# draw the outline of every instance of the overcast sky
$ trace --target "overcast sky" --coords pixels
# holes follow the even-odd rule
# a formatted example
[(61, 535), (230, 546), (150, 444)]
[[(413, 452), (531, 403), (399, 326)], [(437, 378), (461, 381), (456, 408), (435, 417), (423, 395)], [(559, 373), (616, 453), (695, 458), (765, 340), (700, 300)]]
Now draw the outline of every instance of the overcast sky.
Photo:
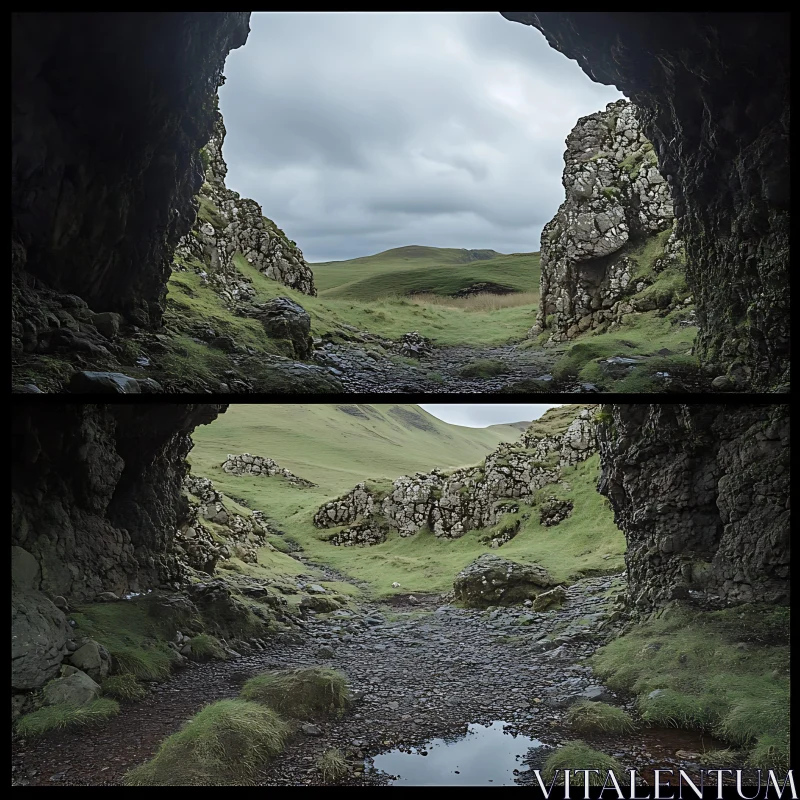
[(561, 404), (421, 404), (421, 408), (440, 419), (452, 424), (473, 427), (485, 427), (496, 424), (536, 420), (548, 410)]
[(505, 20), (498, 12), (398, 13), (321, 12), (293, 13), (255, 12), (247, 45), (229, 54), (219, 103), (228, 130), (223, 152), (229, 168), (227, 186), (260, 203), (264, 212), (300, 245), (308, 262), (347, 259), (406, 245), (495, 249), (503, 253), (538, 251), (541, 230), (563, 200), (561, 177), (565, 137), (579, 119), (622, 97), (615, 88), (593, 83), (575, 63), (553, 49), (536, 29)]

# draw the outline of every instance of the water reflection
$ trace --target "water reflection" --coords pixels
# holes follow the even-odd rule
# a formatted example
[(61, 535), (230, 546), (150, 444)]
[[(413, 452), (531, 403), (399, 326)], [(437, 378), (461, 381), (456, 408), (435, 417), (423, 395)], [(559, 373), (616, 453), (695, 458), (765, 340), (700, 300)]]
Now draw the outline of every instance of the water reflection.
[(374, 756), (373, 767), (396, 777), (390, 783), (423, 786), (464, 785), (514, 785), (516, 775), (527, 770), (521, 759), (530, 748), (542, 746), (541, 741), (519, 734), (514, 734), (506, 730), (508, 722), (496, 721), (489, 725), (469, 724), (466, 736), (458, 739), (435, 739), (423, 746), (408, 752), (396, 750)]

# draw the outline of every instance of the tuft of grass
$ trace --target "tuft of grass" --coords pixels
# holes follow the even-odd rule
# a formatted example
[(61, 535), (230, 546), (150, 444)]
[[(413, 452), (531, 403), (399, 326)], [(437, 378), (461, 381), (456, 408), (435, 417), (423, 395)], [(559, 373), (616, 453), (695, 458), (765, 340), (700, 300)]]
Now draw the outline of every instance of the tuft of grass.
[(349, 775), (349, 768), (342, 752), (338, 749), (329, 749), (322, 754), (316, 761), (316, 767), (321, 772), (322, 777), (326, 784), (334, 784), (339, 782)]
[(43, 707), (33, 712), (20, 717), (16, 724), (17, 733), (23, 737), (39, 736), (53, 730), (98, 724), (118, 714), (121, 707), (117, 701), (106, 698), (98, 698), (91, 703), (80, 707), (64, 704), (57, 704)]
[(720, 750), (706, 751), (700, 756), (699, 763), (706, 768), (720, 768), (733, 767), (742, 764), (742, 755), (733, 749), (722, 749)]
[(574, 730), (584, 733), (600, 732), (605, 733), (625, 733), (633, 730), (634, 726), (630, 716), (623, 709), (604, 703), (584, 700), (571, 705), (565, 716), (565, 720)]
[(200, 660), (226, 660), (227, 656), (219, 640), (215, 637), (208, 634), (200, 634), (191, 638), (189, 642), (193, 656)]
[(135, 702), (143, 699), (148, 696), (149, 692), (137, 679), (134, 674), (127, 673), (107, 677), (102, 683), (102, 688), (103, 694), (117, 699), (123, 702)]
[(613, 771), (618, 778), (622, 775), (623, 771), (622, 767), (616, 759), (600, 751), (592, 749), (581, 740), (575, 740), (555, 749), (546, 759), (542, 772), (543, 779), (549, 783), (555, 775), (557, 769), (563, 773), (564, 770), (600, 770), (599, 774), (592, 772), (588, 773), (589, 785), (604, 785), (608, 770)]
[(256, 773), (282, 750), (289, 735), (289, 726), (271, 709), (259, 704), (240, 699), (227, 699), (206, 706), (186, 723), (181, 730), (164, 740), (151, 760), (128, 772), (123, 782), (129, 786), (250, 785)]
[(508, 365), (504, 362), (494, 359), (476, 359), (465, 366), (460, 373), (462, 377), (488, 378), (508, 373)]
[(700, 612), (674, 606), (658, 618), (643, 623), (598, 651), (592, 658), (593, 667), (612, 689), (634, 693), (643, 719), (653, 725), (681, 727), (709, 732), (728, 742), (751, 749), (750, 759), (788, 759), (789, 721), (789, 613), (787, 608), (753, 604), (714, 612)]
[(345, 712), (351, 705), (351, 694), (346, 676), (337, 670), (323, 667), (302, 668), (267, 672), (249, 679), (244, 685), (241, 694), (243, 698), (263, 703), (292, 718), (306, 720), (338, 716)]

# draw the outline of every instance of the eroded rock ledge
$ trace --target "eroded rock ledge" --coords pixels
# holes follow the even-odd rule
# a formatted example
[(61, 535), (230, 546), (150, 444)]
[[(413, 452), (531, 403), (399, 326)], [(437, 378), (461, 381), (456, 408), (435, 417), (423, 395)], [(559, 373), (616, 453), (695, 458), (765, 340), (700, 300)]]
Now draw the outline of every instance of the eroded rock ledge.
[(789, 13), (597, 12), (502, 12), (506, 18), (539, 28), (553, 47), (576, 61), (593, 80), (618, 86), (641, 111), (642, 130), (655, 147), (660, 171), (669, 184), (686, 249), (688, 282), (696, 300), (700, 330), (695, 348), (703, 361), (725, 365), (730, 376), (755, 388), (772, 388), (789, 380), (789, 217), (790, 195), (789, 152)]
[[(577, 464), (592, 455), (597, 449), (592, 406), (579, 410), (561, 435), (542, 435), (535, 424), (515, 443), (501, 445), (478, 466), (456, 470), (449, 475), (439, 470), (399, 478), (387, 485), (360, 483), (345, 495), (322, 506), (314, 516), (314, 524), (321, 528), (349, 526), (331, 537), (330, 541), (335, 545), (378, 544), (392, 528), (402, 536), (412, 536), (426, 525), (439, 537), (458, 538), (468, 531), (495, 525), (503, 514), (519, 511), (519, 504), (514, 500), (530, 501), (537, 490), (560, 479), (561, 469)], [(497, 546), (511, 539), (515, 530), (497, 540)]]
[(235, 475), (278, 476), (285, 478), (289, 482), (297, 486), (311, 487), (317, 485), (297, 476), (287, 469), (282, 467), (275, 460), (265, 457), (252, 455), (248, 453), (236, 455), (229, 454), (221, 466), (224, 472)]
[(713, 607), (755, 601), (784, 604), (789, 603), (790, 554), (789, 519), (789, 405), (732, 407), (717, 405), (604, 405), (598, 430), (602, 469), (598, 490), (611, 501), (617, 524), (627, 537), (628, 600), (634, 609), (643, 614), (675, 598)]

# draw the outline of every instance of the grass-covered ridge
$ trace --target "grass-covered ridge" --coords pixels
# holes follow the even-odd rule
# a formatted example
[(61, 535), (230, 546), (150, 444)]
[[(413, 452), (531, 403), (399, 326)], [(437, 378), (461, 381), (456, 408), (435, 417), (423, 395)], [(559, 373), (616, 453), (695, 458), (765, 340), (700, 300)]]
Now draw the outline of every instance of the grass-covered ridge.
[(714, 612), (692, 611), (676, 606), (667, 609), (660, 617), (641, 624), (604, 647), (592, 659), (594, 668), (610, 688), (635, 694), (642, 719), (650, 724), (695, 729), (711, 733), (739, 748), (748, 749), (750, 766), (788, 768), (789, 740), (789, 608), (763, 606), (741, 606)]

